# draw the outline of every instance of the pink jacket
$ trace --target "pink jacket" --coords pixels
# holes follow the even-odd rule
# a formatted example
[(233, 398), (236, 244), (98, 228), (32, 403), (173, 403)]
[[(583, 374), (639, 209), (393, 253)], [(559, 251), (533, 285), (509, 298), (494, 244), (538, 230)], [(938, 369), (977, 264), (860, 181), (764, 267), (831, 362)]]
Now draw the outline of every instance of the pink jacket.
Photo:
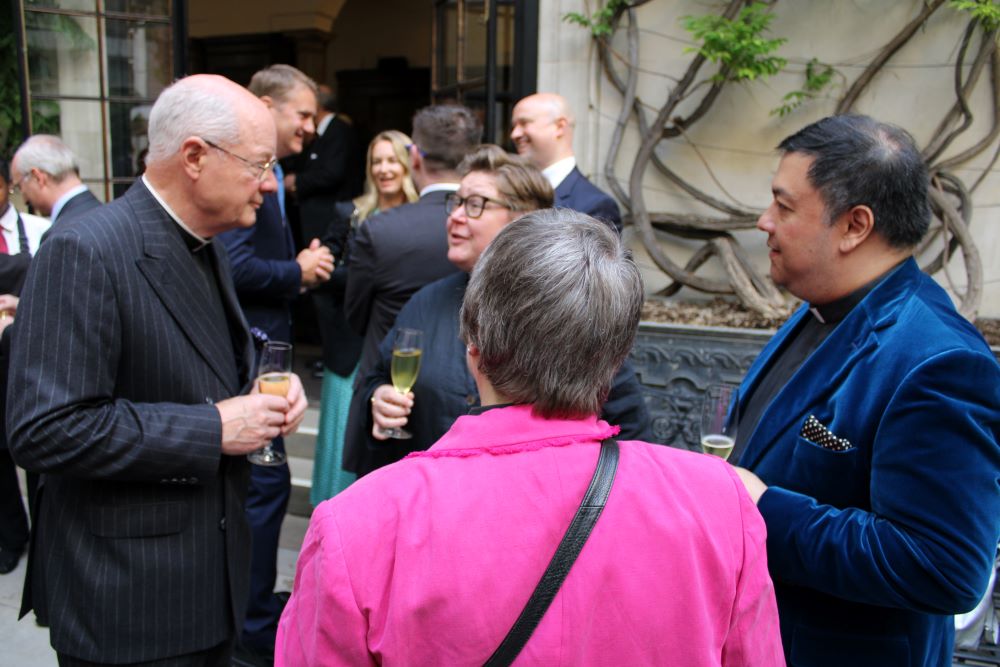
[[(594, 472), (600, 441), (618, 431), (600, 420), (545, 420), (534, 417), (527, 406), (512, 406), (461, 417), (435, 446), (365, 477), (315, 510), (300, 556), (293, 593), (279, 624), (275, 665), (482, 665), (500, 643), (532, 592), (570, 522)], [(520, 665), (645, 665), (770, 667), (784, 665), (773, 588), (767, 571), (764, 523), (730, 466), (716, 458), (634, 441), (622, 442), (617, 476), (604, 511), (556, 598), (516, 662)]]

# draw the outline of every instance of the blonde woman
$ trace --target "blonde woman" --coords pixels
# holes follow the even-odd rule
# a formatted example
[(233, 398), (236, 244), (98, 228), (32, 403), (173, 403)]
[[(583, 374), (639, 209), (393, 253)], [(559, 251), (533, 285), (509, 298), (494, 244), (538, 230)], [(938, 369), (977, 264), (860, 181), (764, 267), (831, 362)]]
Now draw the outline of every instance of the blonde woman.
[(344, 433), (352, 391), (354, 375), (360, 354), (362, 339), (350, 328), (343, 315), (343, 297), (347, 276), (346, 254), (353, 229), (378, 213), (418, 199), (418, 194), (410, 176), (410, 165), (407, 147), (412, 141), (406, 134), (395, 130), (380, 132), (371, 142), (367, 154), (367, 173), (364, 193), (355, 200), (338, 203), (324, 240), (335, 256), (337, 267), (326, 289), (314, 293), (322, 339), (324, 364), (320, 419), (313, 472), (311, 499), (313, 506), (333, 496), (354, 481), (355, 476), (341, 469)]

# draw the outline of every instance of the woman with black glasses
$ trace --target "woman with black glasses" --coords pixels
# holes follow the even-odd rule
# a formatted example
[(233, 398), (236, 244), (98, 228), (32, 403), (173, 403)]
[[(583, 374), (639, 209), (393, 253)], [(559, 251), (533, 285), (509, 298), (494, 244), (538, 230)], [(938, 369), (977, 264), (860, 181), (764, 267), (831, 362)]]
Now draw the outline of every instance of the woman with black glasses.
[[(392, 329), (382, 343), (377, 362), (359, 387), (370, 407), (366, 431), (371, 434), (373, 445), (385, 449), (389, 464), (411, 452), (427, 449), (449, 429), (456, 419), (481, 403), (476, 384), (465, 364), (465, 349), (458, 336), (460, 307), (472, 269), (493, 238), (510, 223), (532, 211), (552, 207), (554, 194), (549, 183), (534, 166), (494, 145), (483, 145), (467, 157), (458, 169), (462, 177), (459, 190), (446, 200), (448, 247), (448, 260), (463, 271), (420, 289), (401, 310)], [(622, 428), (622, 437), (650, 440), (649, 417), (633, 372), (629, 369), (618, 374), (601, 416)], [(420, 373), (410, 393), (403, 395), (394, 390), (390, 378), (393, 338), (400, 327), (423, 330), (424, 345)], [(392, 427), (405, 428), (413, 437), (404, 441), (388, 438), (383, 432)]]

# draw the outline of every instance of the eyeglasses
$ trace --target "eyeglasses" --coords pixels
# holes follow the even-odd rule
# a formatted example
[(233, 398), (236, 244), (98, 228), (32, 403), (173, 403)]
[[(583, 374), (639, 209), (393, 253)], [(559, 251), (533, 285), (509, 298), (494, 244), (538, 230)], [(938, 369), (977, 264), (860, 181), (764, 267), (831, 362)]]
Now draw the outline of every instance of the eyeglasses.
[(265, 163), (254, 162), (232, 152), (202, 137), (201, 139), (208, 145), (242, 162), (253, 170), (257, 171), (256, 178), (261, 182), (265, 180), (268, 174), (278, 162), (278, 157), (273, 157)]
[(513, 207), (502, 202), (479, 195), (471, 195), (465, 198), (461, 197), (456, 193), (452, 193), (447, 196), (445, 202), (446, 211), (450, 216), (459, 206), (464, 206), (466, 215), (470, 218), (475, 219), (479, 218), (487, 207), (487, 203), (492, 203), (499, 207), (505, 208), (513, 211)]
[(10, 194), (16, 194), (20, 192), (23, 183), (33, 175), (30, 171), (25, 174), (19, 179), (10, 186), (8, 190)]
[(427, 158), (427, 153), (420, 148), (417, 144), (413, 143), (405, 144), (405, 149), (408, 154), (410, 152), (411, 148), (415, 148), (420, 156), (424, 158)]

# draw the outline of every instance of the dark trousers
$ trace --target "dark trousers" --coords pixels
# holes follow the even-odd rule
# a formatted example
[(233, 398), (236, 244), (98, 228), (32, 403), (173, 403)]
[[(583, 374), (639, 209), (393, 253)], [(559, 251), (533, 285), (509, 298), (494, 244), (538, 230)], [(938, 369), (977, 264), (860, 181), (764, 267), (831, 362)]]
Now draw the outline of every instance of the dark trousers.
[[(232, 659), (233, 640), (227, 640), (221, 644), (206, 650), (163, 659), (134, 663), (129, 663), (118, 667), (229, 667)], [(59, 653), (57, 655), (59, 667), (103, 667), (105, 663), (90, 662)]]
[[(277, 626), (283, 607), (282, 603), (274, 594), (276, 575), (278, 545), (281, 527), (287, 508), (291, 489), (289, 467), (285, 464), (280, 466), (252, 466), (250, 483), (246, 504), (246, 514), (252, 534), (252, 543), (249, 599), (242, 637), (243, 643), (257, 650), (269, 652), (273, 650)], [(272, 446), (275, 450), (284, 452), (284, 440), (280, 437), (273, 441)]]
[(24, 550), (28, 540), (28, 522), (21, 495), (16, 472), (16, 468), (7, 448), (3, 446), (0, 450), (0, 548), (16, 552), (20, 552)]

